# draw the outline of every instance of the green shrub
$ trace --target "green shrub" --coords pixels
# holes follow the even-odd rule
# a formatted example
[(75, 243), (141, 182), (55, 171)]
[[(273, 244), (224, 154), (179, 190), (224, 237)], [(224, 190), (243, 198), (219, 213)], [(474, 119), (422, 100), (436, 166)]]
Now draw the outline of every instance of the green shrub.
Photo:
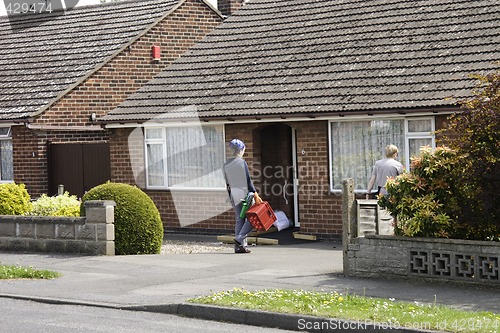
[(500, 184), (500, 71), (498, 71), (485, 75), (474, 75), (478, 82), (473, 92), (473, 97), (462, 102), (462, 111), (449, 117), (447, 125), (440, 133), (442, 134), (442, 142), (458, 152), (463, 157), (458, 161), (457, 169), (462, 170), (455, 180), (463, 185), (462, 190), (463, 197), (459, 223), (464, 226), (465, 233), (464, 237), (472, 239), (488, 239), (494, 234), (499, 241), (500, 235), (500, 206), (498, 202), (498, 191)]
[(446, 237), (463, 239), (500, 241), (500, 206), (497, 201), (500, 181), (500, 71), (481, 76), (477, 74), (478, 83), (471, 98), (462, 102), (462, 111), (450, 116), (444, 128), (438, 132), (441, 136), (441, 143), (451, 148), (438, 148), (434, 153), (428, 149), (423, 151), (422, 157), (413, 160), (411, 172), (388, 182), (386, 187), (391, 198), (381, 198), (378, 203), (386, 208), (397, 217), (396, 233), (409, 236)]
[(3, 184), (0, 184), (0, 215), (23, 215), (31, 210), (30, 196), (26, 189), (24, 184), (7, 183)]
[(388, 196), (379, 198), (379, 205), (388, 209), (391, 214), (396, 217), (395, 234), (413, 237), (436, 237), (484, 240), (498, 240), (498, 231), (493, 224), (483, 224), (483, 228), (477, 229), (478, 224), (463, 223), (461, 218), (468, 206), (462, 203), (469, 201), (470, 189), (468, 183), (460, 180), (464, 177), (460, 162), (464, 157), (454, 150), (444, 147), (440, 147), (433, 151), (428, 147), (421, 149), (421, 156), (412, 160), (411, 171), (388, 180), (386, 184)]
[(441, 147), (433, 151), (428, 147), (421, 149), (421, 157), (412, 159), (411, 172), (403, 174), (393, 179), (389, 179), (386, 185), (389, 196), (379, 198), (379, 205), (388, 209), (397, 219), (395, 230), (396, 234), (415, 237), (449, 237), (453, 235), (455, 226), (452, 222), (456, 219), (459, 209), (458, 200), (456, 196), (457, 190), (456, 184), (453, 180), (454, 166), (457, 160), (457, 153), (445, 147)]
[(88, 200), (112, 200), (116, 202), (115, 213), (115, 250), (117, 254), (155, 254), (160, 252), (163, 241), (163, 227), (158, 210), (154, 203), (149, 196), (137, 187), (126, 184), (108, 182), (104, 184), (94, 187), (83, 196), (82, 211), (83, 209), (83, 203)]
[(75, 195), (70, 196), (68, 192), (66, 192), (62, 195), (59, 195), (54, 197), (43, 194), (41, 197), (32, 203), (32, 209), (29, 215), (40, 216), (58, 216), (75, 217), (80, 216), (80, 207), (81, 203)]

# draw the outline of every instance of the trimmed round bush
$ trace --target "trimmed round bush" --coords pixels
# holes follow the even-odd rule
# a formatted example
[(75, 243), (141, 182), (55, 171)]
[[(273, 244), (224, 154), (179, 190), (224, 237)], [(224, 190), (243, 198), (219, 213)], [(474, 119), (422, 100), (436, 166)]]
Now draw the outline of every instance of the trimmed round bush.
[(155, 254), (160, 253), (163, 240), (163, 226), (158, 209), (150, 197), (136, 186), (120, 183), (115, 183), (110, 182), (96, 186), (84, 195), (82, 199), (82, 216), (84, 207), (83, 203), (88, 200), (112, 200), (116, 202), (115, 213), (115, 250), (116, 254)]
[(26, 189), (24, 184), (6, 183), (0, 185), (0, 215), (23, 215), (30, 211), (31, 207), (30, 196)]

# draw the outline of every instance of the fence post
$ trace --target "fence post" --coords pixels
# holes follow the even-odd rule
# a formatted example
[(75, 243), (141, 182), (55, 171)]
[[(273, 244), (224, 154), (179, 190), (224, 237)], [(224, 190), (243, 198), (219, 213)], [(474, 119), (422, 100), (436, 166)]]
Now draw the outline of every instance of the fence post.
[(356, 211), (354, 189), (354, 182), (352, 178), (343, 180), (342, 205), (342, 218), (343, 226), (342, 230), (343, 258), (343, 269), (344, 275), (348, 276), (350, 271), (349, 266), (349, 247), (351, 240), (357, 236), (355, 232), (356, 218)]

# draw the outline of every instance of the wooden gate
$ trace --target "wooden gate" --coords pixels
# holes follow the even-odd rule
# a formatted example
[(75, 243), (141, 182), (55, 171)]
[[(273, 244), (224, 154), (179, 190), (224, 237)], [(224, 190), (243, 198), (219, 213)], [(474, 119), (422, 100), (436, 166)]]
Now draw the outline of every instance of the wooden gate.
[(108, 143), (75, 143), (69, 144), (49, 143), (48, 173), (49, 189), (49, 195), (57, 194), (59, 185), (64, 185), (64, 189), (72, 195), (76, 195), (80, 198), (87, 191), (95, 186), (110, 180), (110, 155)]

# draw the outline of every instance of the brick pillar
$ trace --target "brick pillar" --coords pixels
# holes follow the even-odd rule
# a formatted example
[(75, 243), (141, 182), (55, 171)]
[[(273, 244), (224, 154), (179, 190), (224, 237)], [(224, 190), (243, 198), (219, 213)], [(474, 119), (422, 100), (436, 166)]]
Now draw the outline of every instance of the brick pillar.
[(245, 0), (217, 0), (217, 6), (219, 10), (223, 15), (228, 16), (229, 16), (235, 13), (245, 2)]
[(94, 225), (96, 232), (96, 241), (104, 246), (99, 246), (99, 250), (100, 254), (111, 255), (115, 255), (115, 247), (114, 212), (115, 202), (110, 200), (98, 201), (100, 200), (89, 200), (84, 203), (85, 207), (86, 226)]

